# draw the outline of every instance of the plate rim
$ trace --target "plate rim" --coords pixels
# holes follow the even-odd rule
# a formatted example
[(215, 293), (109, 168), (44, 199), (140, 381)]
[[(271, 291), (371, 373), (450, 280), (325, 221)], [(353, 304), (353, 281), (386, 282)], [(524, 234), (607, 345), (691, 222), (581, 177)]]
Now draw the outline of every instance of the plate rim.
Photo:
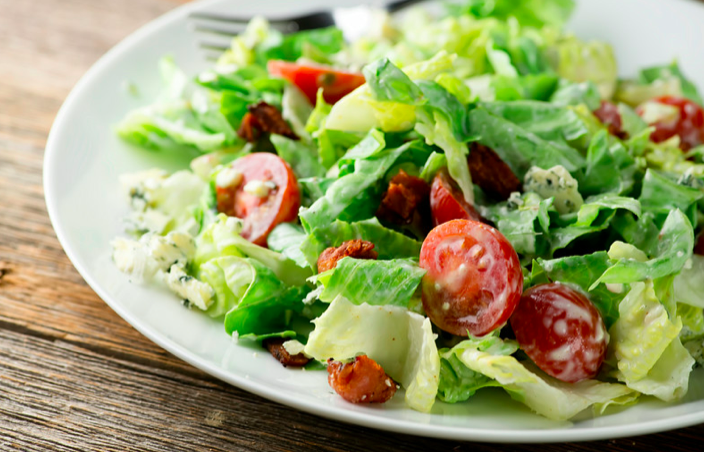
[[(206, 373), (236, 387), (264, 398), (305, 412), (333, 420), (391, 432), (443, 439), (500, 443), (529, 443), (591, 441), (651, 434), (694, 425), (704, 422), (704, 410), (664, 419), (646, 421), (626, 426), (603, 426), (581, 429), (564, 428), (534, 429), (483, 429), (450, 426), (373, 416), (338, 406), (327, 405), (299, 399), (294, 395), (289, 396), (284, 392), (272, 391), (270, 385), (259, 383), (237, 374), (223, 370), (170, 339), (153, 330), (137, 316), (133, 316), (105, 291), (93, 277), (66, 233), (58, 207), (58, 200), (51, 189), (54, 184), (55, 174), (51, 170), (60, 151), (59, 144), (61, 134), (85, 87), (96, 78), (118, 57), (138, 47), (143, 40), (167, 25), (181, 20), (193, 11), (222, 3), (224, 0), (199, 0), (175, 8), (147, 23), (128, 35), (97, 60), (73, 87), (57, 113), (48, 136), (44, 154), (42, 174), (45, 202), (51, 224), (65, 253), (80, 275), (104, 302), (133, 328), (159, 346), (184, 361)], [(673, 0), (683, 3), (696, 4), (691, 0)]]

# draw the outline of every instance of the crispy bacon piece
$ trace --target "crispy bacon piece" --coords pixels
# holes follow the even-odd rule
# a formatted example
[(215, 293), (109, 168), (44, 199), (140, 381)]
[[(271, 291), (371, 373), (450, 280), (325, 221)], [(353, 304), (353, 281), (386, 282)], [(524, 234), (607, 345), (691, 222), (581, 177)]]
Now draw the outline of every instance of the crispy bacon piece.
[(318, 272), (321, 273), (334, 268), (339, 260), (347, 256), (359, 259), (378, 259), (378, 253), (373, 250), (375, 245), (370, 242), (358, 239), (343, 242), (339, 247), (331, 247), (324, 250), (320, 255), (317, 262)]
[(408, 175), (403, 169), (398, 174), (391, 179), (388, 189), (383, 197), (379, 208), (376, 214), (379, 218), (398, 224), (409, 224), (413, 221), (414, 215), (419, 209), (423, 209), (427, 211), (429, 204), (430, 186), (422, 179), (417, 177)]
[(299, 138), (284, 119), (281, 113), (273, 106), (263, 101), (256, 104), (248, 106), (249, 112), (244, 116), (240, 127), (238, 131), (238, 135), (247, 141), (252, 142), (256, 141), (262, 132), (271, 133), (281, 135), (294, 140), (299, 140)]
[(330, 386), (345, 400), (352, 403), (384, 403), (393, 397), (397, 389), (396, 383), (387, 375), (382, 367), (369, 357), (364, 355), (356, 357), (352, 363), (343, 363), (338, 361), (328, 360), (328, 381)]
[(508, 199), (511, 193), (521, 189), (521, 182), (512, 171), (508, 165), (491, 149), (478, 143), (472, 143), (468, 159), (468, 163), (473, 183), (479, 186), (487, 195), (500, 200), (504, 200)]
[(266, 340), (262, 343), (272, 355), (275, 358), (285, 367), (303, 367), (311, 360), (304, 355), (305, 354), (300, 353), (292, 356), (284, 347), (283, 344), (286, 341), (282, 338), (271, 338)]

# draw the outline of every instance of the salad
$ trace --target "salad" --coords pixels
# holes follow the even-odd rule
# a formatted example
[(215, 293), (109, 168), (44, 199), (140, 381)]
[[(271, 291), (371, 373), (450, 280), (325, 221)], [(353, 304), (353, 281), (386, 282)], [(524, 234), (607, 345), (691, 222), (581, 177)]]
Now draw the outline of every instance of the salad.
[(480, 389), (497, 386), (541, 416), (564, 421), (588, 409), (598, 416), (609, 406), (632, 404), (644, 396), (673, 402), (686, 394), (692, 369), (704, 363), (704, 239), (704, 111), (700, 94), (675, 62), (644, 69), (632, 79), (619, 79), (615, 56), (609, 43), (582, 40), (562, 30), (574, 6), (572, 0), (474, 0), (448, 6), (445, 15), (438, 18), (419, 8), (399, 20), (379, 11), (365, 38), (346, 43), (340, 29), (328, 28), (283, 35), (256, 17), (210, 70), (190, 79), (168, 56), (159, 63), (165, 88), (157, 102), (129, 113), (116, 128), (119, 137), (151, 151), (193, 158), (189, 168), (171, 173), (155, 168), (120, 178), (131, 209), (125, 220), (127, 234), (112, 241), (114, 264), (132, 278), (168, 287), (184, 305), (222, 322), (225, 334), (261, 345), (286, 367), (327, 370), (329, 385), (351, 403), (384, 403), (402, 387), (407, 407), (429, 413), (436, 401), (469, 404)]

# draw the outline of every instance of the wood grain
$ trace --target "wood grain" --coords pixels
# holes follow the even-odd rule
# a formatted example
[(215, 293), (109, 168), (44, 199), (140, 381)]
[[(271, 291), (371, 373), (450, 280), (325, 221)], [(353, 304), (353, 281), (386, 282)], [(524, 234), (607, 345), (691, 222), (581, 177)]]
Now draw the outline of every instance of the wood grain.
[(41, 171), (46, 136), (60, 105), (79, 77), (106, 51), (134, 29), (183, 2), (179, 0), (0, 0), (0, 450), (41, 451), (142, 451), (270, 451), (316, 450), (331, 451), (414, 451), (433, 450), (458, 452), (501, 450), (524, 451), (565, 451), (698, 450), (704, 435), (704, 425), (645, 437), (592, 443), (508, 446), (464, 443), (412, 437), (341, 424), (281, 406), (222, 383), (163, 351), (124, 322), (86, 285), (63, 253), (49, 222), (43, 198)]

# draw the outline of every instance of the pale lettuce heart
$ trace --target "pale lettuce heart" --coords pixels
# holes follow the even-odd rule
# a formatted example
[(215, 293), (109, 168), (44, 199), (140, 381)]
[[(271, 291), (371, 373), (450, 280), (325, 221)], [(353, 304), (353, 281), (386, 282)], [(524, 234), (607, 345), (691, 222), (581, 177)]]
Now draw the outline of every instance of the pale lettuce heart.
[(365, 354), (381, 365), (389, 376), (399, 383), (406, 390), (405, 399), (407, 405), (412, 409), (423, 412), (429, 412), (434, 404), (439, 382), (440, 360), (429, 319), (400, 307), (392, 306), (371, 306), (367, 304), (356, 305), (341, 297), (337, 297), (323, 314), (314, 321), (315, 329), (310, 335), (305, 351), (307, 355), (319, 360), (346, 360), (361, 354)]
[(490, 350), (480, 351), (478, 347), (478, 340), (475, 347), (468, 346), (458, 357), (470, 369), (495, 380), (516, 400), (524, 404), (537, 413), (552, 420), (568, 420), (591, 406), (598, 415), (609, 405), (614, 404), (621, 405), (630, 403), (636, 400), (638, 393), (624, 385), (599, 382), (595, 380), (586, 380), (576, 383), (568, 383), (562, 382), (545, 374), (530, 363), (522, 363), (512, 356), (491, 354)]
[(611, 340), (607, 357), (607, 361), (616, 367), (615, 376), (629, 387), (645, 394), (652, 395), (666, 401), (674, 400), (683, 396), (687, 390), (689, 373), (695, 362), (680, 342), (678, 336), (682, 328), (682, 321), (679, 316), (672, 322), (664, 305), (657, 298), (652, 281), (631, 283), (631, 289), (619, 306), (619, 318), (610, 329)]

